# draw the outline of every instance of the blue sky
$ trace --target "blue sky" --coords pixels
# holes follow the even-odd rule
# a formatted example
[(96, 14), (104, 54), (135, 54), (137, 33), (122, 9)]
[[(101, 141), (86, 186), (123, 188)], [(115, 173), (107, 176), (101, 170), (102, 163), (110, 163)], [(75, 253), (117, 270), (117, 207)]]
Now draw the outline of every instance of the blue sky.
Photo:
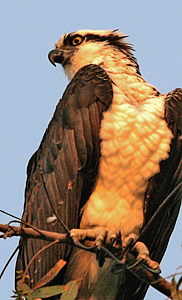
[[(1, 1), (0, 20), (0, 92), (1, 96), (0, 105), (0, 193), (0, 208), (10, 213), (20, 217), (22, 213), (25, 181), (26, 177), (26, 166), (29, 159), (37, 148), (47, 125), (54, 111), (57, 102), (61, 96), (67, 84), (67, 80), (60, 66), (55, 68), (47, 61), (47, 55), (64, 32), (70, 32), (80, 29), (118, 29), (129, 36), (129, 41), (134, 44), (135, 54), (138, 59), (144, 78), (159, 89), (164, 94), (177, 87), (182, 87), (182, 4), (181, 0), (161, 0), (155, 1), (147, 0), (95, 1), (64, 1), (59, 0), (49, 1), (40, 0), (34, 1), (10, 0), (12, 1)], [(182, 256), (181, 249), (182, 235), (180, 225), (182, 220), (182, 216), (180, 216), (165, 257), (161, 265), (164, 277), (174, 273), (176, 268), (181, 265)], [(9, 299), (12, 294), (14, 275), (15, 259), (11, 264), (0, 282), (0, 300)], [(1, 255), (0, 260), (0, 271), (18, 243), (17, 238), (0, 240)], [(151, 288), (145, 299), (149, 300), (156, 299), (161, 300), (166, 298)], [(0, 223), (8, 223), (11, 218), (0, 214)]]

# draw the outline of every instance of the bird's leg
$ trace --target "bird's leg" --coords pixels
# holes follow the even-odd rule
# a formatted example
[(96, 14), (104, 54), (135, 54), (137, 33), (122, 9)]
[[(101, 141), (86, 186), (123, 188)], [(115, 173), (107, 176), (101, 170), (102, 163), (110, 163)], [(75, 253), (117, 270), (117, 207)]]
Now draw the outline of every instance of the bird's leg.
[[(121, 248), (123, 249), (121, 257), (121, 264), (126, 264), (127, 254), (129, 252), (133, 253), (137, 257), (137, 261), (134, 265), (142, 264), (152, 272), (160, 273), (160, 268), (157, 262), (152, 260), (149, 256), (149, 251), (145, 244), (141, 242), (136, 242), (134, 246), (132, 246), (138, 237), (135, 233), (130, 234), (121, 241), (121, 230), (114, 230), (112, 231), (104, 227), (95, 227), (87, 229), (73, 229), (70, 231), (70, 235), (76, 245), (83, 249), (87, 250), (89, 249), (78, 241), (83, 241), (87, 239), (94, 240), (94, 244), (96, 249), (96, 255), (99, 265), (102, 266), (105, 260), (105, 254), (102, 249), (102, 244), (106, 245), (109, 252), (113, 245), (115, 249), (116, 248)], [(129, 268), (133, 268), (130, 265)]]
[(70, 232), (70, 236), (73, 240), (76, 245), (81, 248), (86, 250), (90, 250), (90, 248), (86, 247), (78, 241), (84, 241), (82, 240), (89, 239), (94, 240), (94, 246), (96, 254), (96, 256), (99, 266), (102, 267), (105, 261), (106, 253), (102, 247), (103, 243), (107, 248), (110, 252), (113, 245), (119, 247), (121, 247), (121, 234), (120, 230), (110, 230), (104, 227), (92, 227), (94, 228), (86, 229), (72, 229)]
[[(152, 260), (149, 256), (149, 251), (145, 244), (143, 242), (137, 241), (134, 246), (129, 250), (137, 255), (137, 262), (140, 263), (145, 263), (149, 268), (153, 270), (157, 270), (160, 271), (160, 267), (158, 262)], [(132, 246), (132, 242), (136, 241), (137, 237), (137, 235), (132, 233), (132, 234), (128, 235), (130, 236), (125, 237), (122, 244), (124, 249), (126, 249), (130, 243)]]
[(92, 227), (94, 228), (84, 229), (72, 229), (70, 232), (70, 237), (75, 241), (77, 240), (82, 241), (86, 239), (87, 238), (88, 239), (95, 240), (95, 246), (99, 249), (100, 249), (103, 243), (107, 245), (113, 244), (115, 243), (120, 244), (121, 242), (121, 235), (120, 230), (114, 230), (112, 231), (104, 227)]
[(97, 235), (95, 241), (95, 247), (96, 245), (97, 249), (100, 249), (103, 244), (108, 245), (110, 247), (114, 244), (121, 244), (121, 234), (120, 230), (110, 230), (106, 228), (102, 227), (100, 227), (96, 229)]
[(111, 251), (112, 251), (113, 247), (112, 249), (113, 244), (116, 247), (117, 244), (117, 247), (121, 247), (122, 242), (121, 241), (121, 234), (120, 230), (108, 230), (110, 229), (100, 227), (96, 234), (98, 234), (95, 241), (96, 251), (96, 256), (99, 266), (102, 267), (105, 261), (105, 257), (107, 256), (107, 253), (101, 248), (104, 243), (106, 245), (108, 250)]

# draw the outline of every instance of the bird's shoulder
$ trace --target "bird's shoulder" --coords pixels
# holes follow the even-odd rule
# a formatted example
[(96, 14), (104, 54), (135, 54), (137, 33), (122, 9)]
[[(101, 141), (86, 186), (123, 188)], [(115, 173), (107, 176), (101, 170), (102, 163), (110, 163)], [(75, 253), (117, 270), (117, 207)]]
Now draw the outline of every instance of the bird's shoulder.
[[(56, 206), (58, 202), (71, 203), (76, 202), (78, 206), (80, 201), (84, 204), (87, 200), (92, 190), (96, 178), (100, 155), (100, 125), (102, 118), (103, 112), (107, 110), (112, 101), (112, 84), (110, 79), (106, 72), (100, 66), (91, 64), (80, 69), (68, 85), (64, 93), (62, 98), (57, 105), (55, 112), (48, 126), (38, 149), (31, 158), (28, 164), (27, 171), (27, 178), (25, 192), (25, 200), (24, 213), (28, 217), (27, 221), (31, 224), (32, 210), (38, 206), (42, 207), (46, 197), (45, 192), (45, 188), (42, 182), (42, 176), (46, 183), (47, 189), (52, 201)], [(52, 210), (50, 206), (48, 214), (50, 215)], [(81, 199), (81, 193), (84, 194), (84, 199)]]
[(174, 137), (178, 134), (182, 135), (182, 89), (180, 88), (176, 88), (168, 93), (165, 98), (165, 111), (164, 113), (166, 122), (167, 122), (168, 127), (172, 132), (174, 136)]
[[(41, 160), (40, 155), (46, 151), (49, 144), (49, 148), (51, 140), (55, 144), (61, 147), (61, 143), (63, 138), (63, 130), (65, 129), (69, 130), (74, 129), (76, 125), (75, 121), (78, 111), (84, 110), (84, 108), (88, 109), (93, 103), (96, 103), (97, 113), (101, 114), (106, 110), (107, 110), (111, 103), (113, 94), (112, 88), (112, 84), (111, 80), (105, 70), (99, 66), (94, 64), (90, 64), (83, 67), (76, 73), (74, 77), (68, 85), (62, 97), (58, 103), (52, 118), (43, 136), (42, 140), (38, 149), (33, 155), (29, 161), (27, 169), (27, 175), (29, 176), (32, 169), (34, 164), (37, 164), (38, 160)], [(92, 120), (87, 120), (94, 122), (93, 118)]]

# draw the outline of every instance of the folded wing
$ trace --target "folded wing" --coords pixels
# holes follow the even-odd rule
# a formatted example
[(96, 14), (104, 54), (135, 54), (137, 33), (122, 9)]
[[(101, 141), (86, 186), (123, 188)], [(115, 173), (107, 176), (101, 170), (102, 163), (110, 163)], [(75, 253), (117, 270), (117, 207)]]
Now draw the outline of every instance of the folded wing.
[[(66, 233), (55, 215), (52, 206), (61, 219), (69, 229), (76, 228), (79, 220), (80, 208), (85, 204), (91, 193), (96, 179), (100, 155), (100, 139), (99, 135), (101, 119), (104, 111), (106, 111), (110, 105), (112, 100), (112, 87), (110, 79), (104, 70), (100, 67), (96, 65), (88, 65), (80, 69), (68, 86), (62, 98), (58, 104), (53, 117), (45, 133), (39, 148), (29, 161), (27, 172), (27, 178), (23, 219), (27, 222), (40, 229)], [(30, 268), (29, 274), (31, 279), (32, 286), (55, 265), (56, 262), (61, 258), (66, 260), (70, 254), (68, 246), (59, 244), (49, 248), (36, 258)], [(16, 270), (24, 270), (32, 257), (49, 242), (41, 240), (27, 239), (29, 240), (21, 240), (21, 246), (17, 261)]]

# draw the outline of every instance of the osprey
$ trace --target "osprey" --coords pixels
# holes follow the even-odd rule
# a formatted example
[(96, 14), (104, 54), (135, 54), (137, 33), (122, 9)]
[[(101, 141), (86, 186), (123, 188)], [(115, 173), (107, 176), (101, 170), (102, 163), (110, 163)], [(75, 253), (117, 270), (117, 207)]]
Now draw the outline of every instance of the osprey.
[[(164, 96), (153, 86), (145, 81), (140, 72), (138, 63), (133, 54), (133, 46), (126, 41), (126, 36), (116, 31), (104, 30), (82, 30), (68, 34), (64, 34), (49, 54), (50, 62), (61, 64), (70, 82), (59, 103), (38, 149), (28, 163), (23, 220), (40, 229), (59, 232), (66, 232), (54, 214), (54, 210), (68, 228), (92, 229), (100, 237), (111, 243), (113, 235), (116, 244), (116, 232), (120, 230), (122, 245), (126, 246), (131, 238), (136, 240), (158, 208), (181, 181), (182, 147), (182, 90), (177, 88)], [(148, 286), (126, 270), (117, 274), (111, 272), (113, 260), (107, 257), (103, 266), (99, 267), (95, 254), (82, 250), (72, 250), (68, 245), (58, 244), (41, 253), (30, 267), (30, 285), (32, 286), (51, 269), (60, 258), (69, 262), (51, 284), (58, 284), (72, 280), (80, 280), (80, 288), (76, 299), (94, 300), (109, 299), (144, 299)], [(148, 249), (143, 252), (136, 246), (138, 258), (144, 257), (149, 267), (155, 269), (162, 259), (177, 218), (181, 202), (182, 188), (178, 188), (162, 211), (157, 214), (150, 228), (140, 239)], [(47, 242), (33, 239), (22, 240), (16, 266), (16, 270), (24, 270), (31, 259)], [(105, 227), (108, 235), (99, 234)], [(79, 234), (79, 230), (73, 231), (72, 235)]]

